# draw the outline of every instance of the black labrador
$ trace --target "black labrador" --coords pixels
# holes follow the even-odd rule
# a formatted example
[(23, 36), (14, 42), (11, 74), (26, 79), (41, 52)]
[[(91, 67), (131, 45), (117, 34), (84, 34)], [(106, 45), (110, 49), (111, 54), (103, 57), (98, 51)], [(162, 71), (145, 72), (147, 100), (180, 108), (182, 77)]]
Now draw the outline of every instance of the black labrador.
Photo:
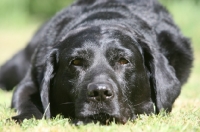
[(43, 117), (50, 118), (60, 114), (77, 122), (99, 122), (103, 124), (113, 121), (120, 123), (125, 123), (129, 120), (134, 120), (138, 114), (144, 114), (159, 113), (162, 109), (169, 113), (172, 109), (173, 103), (180, 93), (182, 85), (187, 81), (192, 66), (193, 56), (191, 46), (189, 40), (182, 35), (179, 29), (174, 23), (166, 9), (155, 0), (79, 0), (73, 4), (55, 15), (51, 20), (44, 24), (32, 39), (26, 48), (17, 54), (2, 67), (0, 73), (0, 87), (9, 90), (16, 86), (12, 100), (12, 107), (18, 111), (18, 115), (11, 118), (19, 122), (34, 117), (39, 120)]

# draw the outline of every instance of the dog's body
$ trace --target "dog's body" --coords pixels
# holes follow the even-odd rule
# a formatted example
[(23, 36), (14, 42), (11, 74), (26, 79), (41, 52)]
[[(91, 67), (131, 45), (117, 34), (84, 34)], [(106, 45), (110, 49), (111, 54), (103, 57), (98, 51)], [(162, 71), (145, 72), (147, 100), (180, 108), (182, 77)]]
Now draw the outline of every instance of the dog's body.
[[(97, 121), (104, 123), (109, 120), (115, 119), (116, 122), (125, 123), (128, 119), (132, 120), (135, 119), (137, 114), (145, 114), (158, 113), (162, 108), (170, 113), (173, 103), (180, 93), (181, 87), (186, 81), (189, 75), (192, 64), (192, 52), (189, 41), (182, 35), (169, 14), (156, 0), (79, 0), (68, 8), (63, 10), (54, 17), (39, 30), (30, 42), (29, 45), (1, 68), (0, 77), (0, 85), (6, 89), (10, 89), (20, 81), (14, 93), (12, 101), (12, 107), (18, 109), (19, 115), (12, 118), (18, 121), (34, 117), (38, 119), (42, 118), (43, 114), (48, 118), (61, 114), (65, 117), (75, 119), (86, 122)], [(21, 63), (16, 63), (17, 59)], [(25, 79), (21, 80), (25, 75)]]

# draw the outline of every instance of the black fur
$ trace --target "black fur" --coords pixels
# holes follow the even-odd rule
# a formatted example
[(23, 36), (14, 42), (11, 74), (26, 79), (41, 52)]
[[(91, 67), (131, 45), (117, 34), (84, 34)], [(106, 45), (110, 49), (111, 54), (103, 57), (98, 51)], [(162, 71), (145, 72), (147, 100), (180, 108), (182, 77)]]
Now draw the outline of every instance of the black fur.
[(11, 118), (19, 122), (34, 117), (40, 120), (43, 116), (50, 118), (60, 114), (67, 118), (75, 119), (75, 121), (82, 121), (85, 123), (93, 121), (99, 121), (103, 124), (107, 123), (113, 120), (120, 123), (125, 123), (128, 119), (134, 120), (138, 114), (144, 114), (158, 113), (163, 109), (170, 113), (173, 103), (180, 93), (182, 85), (186, 82), (189, 75), (192, 64), (193, 56), (189, 40), (183, 36), (167, 11), (155, 0), (79, 0), (69, 7), (63, 10), (57, 14), (39, 30), (30, 42), (28, 46), (0, 68), (0, 84), (3, 89), (10, 90), (17, 84), (12, 101), (12, 107), (16, 109), (20, 114)]

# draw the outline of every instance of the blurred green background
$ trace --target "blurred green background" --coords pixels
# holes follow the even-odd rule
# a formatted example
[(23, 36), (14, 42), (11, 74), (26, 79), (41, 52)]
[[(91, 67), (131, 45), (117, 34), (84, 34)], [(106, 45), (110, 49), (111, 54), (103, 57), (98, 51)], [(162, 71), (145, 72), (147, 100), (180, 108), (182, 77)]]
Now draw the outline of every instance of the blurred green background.
[(1, 0), (0, 3), (0, 14), (1, 18), (0, 21), (0, 25), (9, 26), (7, 25), (18, 26), (23, 26), (28, 24), (31, 22), (35, 22), (42, 21), (46, 20), (58, 11), (64, 7), (65, 7), (74, 1), (72, 0), (67, 0), (63, 1), (59, 0)]
[[(19, 50), (23, 48), (40, 25), (47, 20), (62, 8), (67, 6), (73, 2), (73, 0), (67, 0), (63, 1), (59, 0), (0, 0), (0, 65), (10, 58), (15, 53)], [(200, 42), (200, 0), (159, 0), (171, 13), (175, 21), (182, 31), (184, 35), (190, 38), (191, 40), (194, 51), (195, 58), (194, 65), (191, 76), (187, 84), (183, 87), (182, 94), (176, 102), (176, 108), (181, 108), (189, 104), (193, 105), (199, 109), (200, 103)], [(5, 104), (7, 107), (10, 103), (11, 97), (11, 92), (7, 92), (0, 90), (0, 105)]]

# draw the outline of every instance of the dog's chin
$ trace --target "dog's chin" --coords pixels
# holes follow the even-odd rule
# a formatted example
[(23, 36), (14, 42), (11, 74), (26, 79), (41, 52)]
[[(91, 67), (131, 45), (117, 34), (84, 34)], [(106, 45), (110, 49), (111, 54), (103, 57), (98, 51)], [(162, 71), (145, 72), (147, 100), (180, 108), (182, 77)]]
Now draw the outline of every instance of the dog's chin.
[(100, 114), (88, 115), (90, 116), (81, 117), (77, 119), (74, 120), (74, 123), (77, 125), (83, 125), (91, 123), (96, 123), (94, 124), (99, 123), (101, 125), (108, 125), (112, 123), (123, 124), (125, 124), (126, 123), (128, 119), (124, 118), (121, 118), (117, 116), (110, 115), (106, 113), (98, 113)]

